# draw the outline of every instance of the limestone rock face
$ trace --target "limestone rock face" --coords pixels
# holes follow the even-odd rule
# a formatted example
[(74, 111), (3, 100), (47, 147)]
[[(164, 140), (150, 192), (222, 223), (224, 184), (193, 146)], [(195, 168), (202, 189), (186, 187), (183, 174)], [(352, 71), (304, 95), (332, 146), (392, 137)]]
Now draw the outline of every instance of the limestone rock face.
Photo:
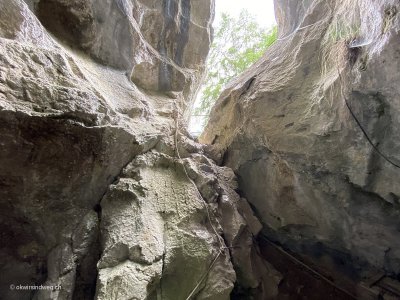
[(39, 0), (34, 4), (38, 17), (49, 31), (75, 48), (81, 49), (104, 64), (126, 71), (134, 83), (145, 89), (156, 91), (166, 91), (183, 92), (188, 100), (196, 90), (204, 68), (204, 62), (209, 50), (211, 39), (211, 22), (213, 18), (213, 0), (202, 1), (194, 0), (167, 0), (163, 1), (145, 0), (118, 0), (114, 1), (96, 0), (85, 1), (77, 0)]
[[(145, 299), (149, 294), (151, 299), (185, 299), (192, 291), (219, 252), (218, 243), (208, 222), (203, 200), (196, 194), (197, 190), (185, 176), (181, 166), (169, 157), (155, 153), (150, 153), (138, 157), (126, 167), (118, 183), (112, 186), (101, 202), (102, 210), (102, 256), (99, 262), (98, 299), (109, 299), (119, 295), (127, 299)], [(206, 287), (217, 284), (212, 279), (219, 281), (218, 277), (225, 281), (220, 290), (212, 289), (215, 299), (229, 299), (229, 295), (235, 281), (235, 275), (228, 255), (225, 253), (218, 256), (215, 269), (220, 273), (213, 278), (209, 277)], [(141, 272), (137, 272), (136, 268), (142, 268)], [(189, 271), (192, 275), (188, 276)]]
[[(229, 299), (233, 288), (249, 290), (260, 297), (275, 294), (280, 275), (271, 268), (265, 269), (252, 238), (262, 229), (246, 201), (235, 192), (237, 185), (235, 176), (230, 169), (219, 167), (204, 155), (203, 146), (194, 142), (183, 130), (184, 116), (201, 79), (211, 38), (211, 23), (214, 3), (210, 0), (152, 1), (138, 0), (94, 1), (39, 0), (1, 0), (0, 5), (0, 286), (0, 299), (163, 299)], [(60, 286), (62, 289), (44, 290), (10, 289), (10, 284)]]
[(138, 157), (125, 167), (118, 181), (110, 187), (101, 202), (102, 211), (101, 234), (102, 255), (98, 263), (99, 273), (97, 284), (97, 299), (112, 299), (121, 297), (125, 299), (184, 299), (196, 297), (196, 299), (229, 299), (235, 283), (242, 289), (248, 289), (259, 299), (276, 296), (280, 275), (269, 264), (261, 259), (251, 237), (258, 235), (261, 225), (252, 212), (246, 200), (239, 197), (233, 190), (237, 185), (235, 176), (231, 170), (217, 166), (202, 154), (194, 153), (181, 161), (155, 149)]
[(295, 251), (305, 253), (322, 260), (328, 256), (359, 273), (372, 267), (393, 275), (400, 273), (400, 184), (400, 101), (399, 74), (400, 66), (400, 2), (390, 0), (368, 1), (303, 1), (275, 0), (279, 32), (278, 41), (268, 50), (263, 58), (241, 76), (230, 83), (217, 102), (201, 140), (208, 144), (215, 156), (220, 156), (222, 165), (233, 168), (239, 178), (239, 188), (256, 210), (268, 235)]

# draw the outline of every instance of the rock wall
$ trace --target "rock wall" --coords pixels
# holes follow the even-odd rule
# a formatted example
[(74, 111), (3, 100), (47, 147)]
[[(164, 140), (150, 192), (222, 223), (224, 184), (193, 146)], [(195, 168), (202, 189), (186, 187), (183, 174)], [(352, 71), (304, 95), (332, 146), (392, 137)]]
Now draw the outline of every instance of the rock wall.
[(400, 79), (400, 29), (400, 2), (389, 0), (367, 1), (324, 1), (318, 0), (302, 1), (276, 0), (275, 5), (279, 31), (279, 39), (266, 53), (264, 57), (238, 78), (232, 81), (222, 94), (212, 112), (207, 126), (200, 140), (210, 145), (221, 164), (232, 168), (239, 177), (239, 188), (256, 210), (264, 225), (264, 231), (269, 237), (295, 252), (310, 255), (317, 263), (329, 265), (349, 274), (362, 276), (380, 271), (395, 276), (400, 274), (400, 139), (400, 90), (397, 83)]
[[(223, 299), (229, 299), (231, 292), (253, 294), (260, 299), (275, 296), (280, 274), (261, 259), (252, 238), (260, 231), (261, 226), (246, 201), (235, 192), (237, 185), (235, 175), (227, 167), (218, 167), (207, 157), (203, 146), (192, 141), (183, 130), (185, 117), (204, 71), (204, 62), (210, 46), (214, 4), (213, 0), (114, 0), (69, 1), (63, 0), (1, 0), (0, 5), (0, 292), (1, 299)], [(11, 285), (61, 285), (61, 290), (12, 290)]]

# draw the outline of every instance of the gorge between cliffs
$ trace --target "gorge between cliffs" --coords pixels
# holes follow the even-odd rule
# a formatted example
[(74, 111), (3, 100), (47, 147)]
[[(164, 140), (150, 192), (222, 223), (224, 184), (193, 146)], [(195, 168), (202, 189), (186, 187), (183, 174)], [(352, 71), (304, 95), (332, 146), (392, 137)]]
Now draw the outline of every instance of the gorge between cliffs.
[(0, 0), (0, 300), (87, 300), (197, 300), (400, 299), (400, 1), (393, 0), (274, 0), (278, 32), (277, 40), (256, 63), (228, 84), (213, 107), (204, 131), (197, 139), (189, 133), (187, 127), (196, 96), (203, 81), (213, 36), (214, 0)]

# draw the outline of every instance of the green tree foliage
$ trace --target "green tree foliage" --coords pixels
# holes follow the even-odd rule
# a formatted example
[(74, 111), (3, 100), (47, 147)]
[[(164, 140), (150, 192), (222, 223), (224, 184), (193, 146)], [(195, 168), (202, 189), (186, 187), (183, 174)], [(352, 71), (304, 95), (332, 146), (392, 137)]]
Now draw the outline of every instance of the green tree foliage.
[(215, 102), (228, 82), (235, 77), (244, 71), (261, 57), (267, 48), (273, 44), (277, 38), (277, 30), (276, 26), (269, 30), (260, 26), (256, 21), (252, 15), (243, 9), (237, 19), (226, 14), (222, 14), (222, 20), (220, 24), (216, 29), (213, 43), (211, 47), (207, 65), (208, 72), (205, 79), (205, 84), (201, 91), (201, 95), (200, 103), (196, 104), (194, 115), (208, 115), (212, 106)]

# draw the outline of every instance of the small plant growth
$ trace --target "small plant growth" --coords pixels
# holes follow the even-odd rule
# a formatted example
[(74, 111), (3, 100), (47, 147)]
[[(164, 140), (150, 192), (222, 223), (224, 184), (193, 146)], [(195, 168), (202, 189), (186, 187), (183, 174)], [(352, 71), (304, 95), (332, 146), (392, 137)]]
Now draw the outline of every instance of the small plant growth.
[(210, 52), (207, 65), (207, 72), (204, 85), (200, 93), (201, 98), (194, 110), (194, 116), (199, 115), (207, 117), (212, 107), (224, 88), (230, 80), (246, 70), (263, 55), (267, 48), (273, 44), (277, 38), (277, 30), (276, 26), (270, 29), (264, 28), (257, 23), (254, 17), (244, 9), (237, 18), (231, 16), (226, 14), (222, 14), (222, 20), (220, 24), (216, 29), (213, 43)]

